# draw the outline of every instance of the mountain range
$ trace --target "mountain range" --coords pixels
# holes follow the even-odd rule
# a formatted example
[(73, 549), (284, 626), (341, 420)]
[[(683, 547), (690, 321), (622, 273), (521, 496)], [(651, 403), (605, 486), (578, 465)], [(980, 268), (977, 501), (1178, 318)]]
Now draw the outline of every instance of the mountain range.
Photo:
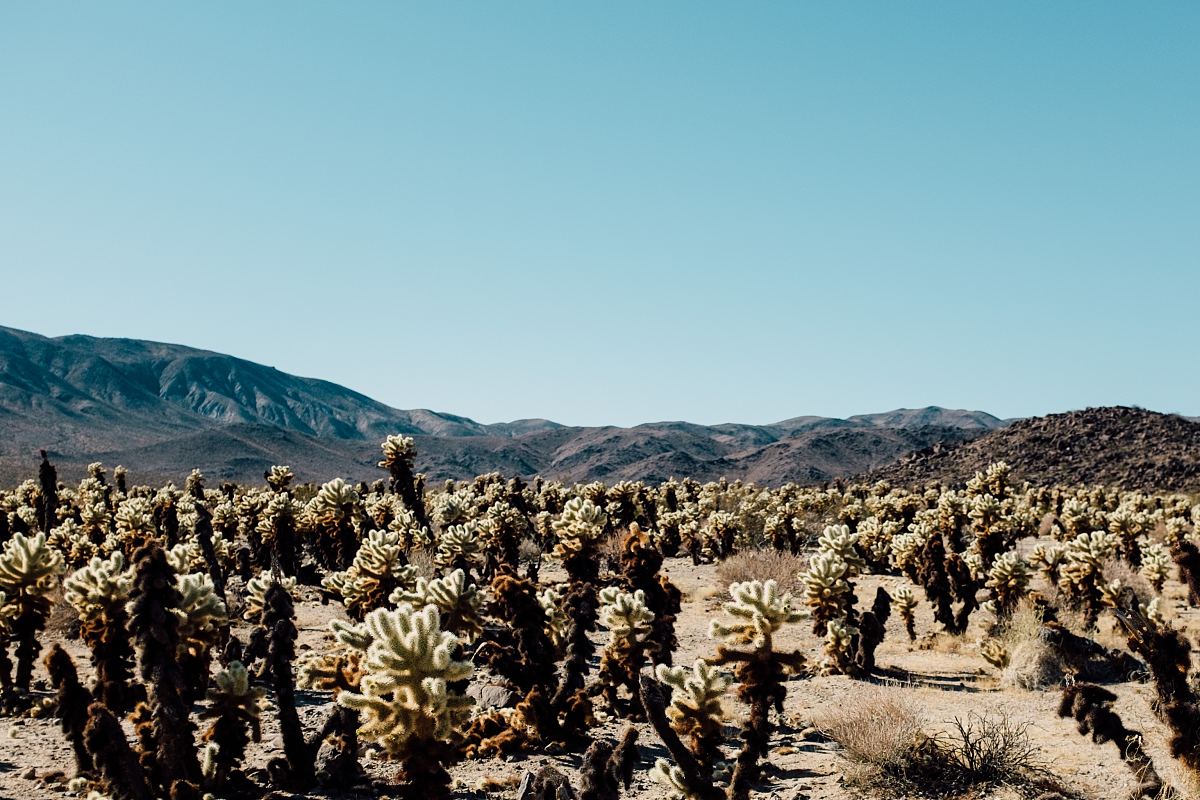
[(390, 433), (411, 434), (418, 443), (417, 467), (433, 480), (466, 478), (489, 471), (576, 481), (681, 477), (745, 479), (771, 485), (789, 481), (816, 483), (885, 467), (911, 451), (940, 449), (1003, 427), (1006, 422), (984, 412), (930, 408), (898, 410), (843, 419), (803, 416), (765, 425), (658, 422), (629, 427), (575, 427), (535, 418), (489, 425), (441, 411), (396, 409), (335, 383), (292, 375), (239, 358), (175, 344), (75, 335), (53, 338), (0, 326), (0, 479), (7, 483), (33, 474), (39, 449), (46, 449), (65, 476), (81, 473), (87, 463), (125, 464), (134, 480), (179, 480), (195, 466), (214, 479), (257, 480), (271, 464), (289, 464), (302, 480), (320, 481), (336, 476), (358, 479), (378, 478), (379, 443)]

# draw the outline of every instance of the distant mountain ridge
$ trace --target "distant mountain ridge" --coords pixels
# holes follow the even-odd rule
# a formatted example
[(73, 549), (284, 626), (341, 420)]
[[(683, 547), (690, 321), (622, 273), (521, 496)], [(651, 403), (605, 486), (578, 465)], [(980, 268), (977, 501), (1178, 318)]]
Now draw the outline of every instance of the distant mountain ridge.
[(377, 477), (378, 444), (387, 434), (402, 433), (418, 438), (418, 467), (433, 480), (468, 477), (490, 471), (574, 480), (664, 479), (671, 476), (744, 478), (762, 483), (818, 482), (882, 467), (908, 452), (937, 445), (959, 443), (1007, 424), (986, 412), (923, 408), (843, 418), (799, 417), (767, 425), (726, 424), (706, 426), (683, 422), (650, 423), (629, 428), (564, 426), (548, 420), (531, 419), (488, 425), (460, 416), (423, 409), (399, 410), (329, 381), (295, 376), (244, 359), (180, 345), (75, 335), (53, 338), (0, 326), (0, 478), (28, 477), (38, 448), (46, 448), (69, 472), (95, 460), (124, 464), (138, 475), (179, 477), (195, 466), (214, 477), (254, 481), (270, 463), (289, 463), (305, 480), (322, 480), (339, 475), (357, 479)]

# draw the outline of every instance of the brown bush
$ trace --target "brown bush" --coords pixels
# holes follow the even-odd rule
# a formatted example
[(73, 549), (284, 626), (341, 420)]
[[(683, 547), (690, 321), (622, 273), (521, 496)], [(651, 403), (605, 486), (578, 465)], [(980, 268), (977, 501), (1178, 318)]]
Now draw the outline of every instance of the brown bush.
[(1004, 785), (1023, 788), (1026, 794), (1053, 791), (1070, 794), (1050, 781), (1027, 734), (1029, 724), (1015, 722), (1003, 711), (975, 714), (950, 721), (948, 731), (934, 736), (926, 735), (922, 718), (914, 706), (897, 694), (877, 690), (849, 701), (817, 723), (817, 727), (843, 747), (843, 755), (852, 765), (845, 772), (847, 783), (890, 796), (943, 797), (975, 797), (984, 788)]
[(804, 589), (799, 575), (808, 570), (808, 557), (771, 549), (754, 549), (740, 551), (720, 562), (717, 567), (716, 574), (722, 589), (734, 582), (775, 580), (781, 591), (797, 594)]
[(877, 768), (889, 774), (902, 774), (926, 738), (923, 721), (916, 709), (907, 699), (894, 692), (877, 690), (867, 692), (839, 706), (836, 710), (817, 722), (815, 726), (841, 745), (850, 761)]

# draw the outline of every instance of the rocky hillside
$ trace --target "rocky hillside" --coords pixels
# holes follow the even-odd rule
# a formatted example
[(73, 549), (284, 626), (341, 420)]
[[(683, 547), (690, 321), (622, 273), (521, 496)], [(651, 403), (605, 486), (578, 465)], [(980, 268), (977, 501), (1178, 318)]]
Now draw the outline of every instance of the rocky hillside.
[(657, 480), (677, 476), (744, 478), (770, 484), (787, 481), (818, 482), (878, 468), (915, 449), (964, 441), (1004, 424), (988, 413), (934, 408), (895, 411), (843, 419), (799, 417), (771, 425), (697, 425), (681, 422), (652, 423), (633, 427), (567, 427), (541, 418), (489, 425), (432, 410), (398, 410), (334, 383), (291, 375), (242, 359), (183, 346), (136, 340), (72, 336), (53, 338), (0, 327), (0, 480), (8, 482), (31, 475), (39, 448), (48, 449), (65, 478), (79, 474), (89, 461), (127, 465), (136, 477), (177, 480), (194, 466), (214, 477), (253, 481), (272, 463), (290, 464), (304, 480), (319, 480), (339, 475), (357, 479), (377, 477), (378, 443), (389, 433), (411, 434), (418, 439), (418, 466), (433, 480), (468, 477), (488, 471), (552, 477), (570, 481), (637, 479)]
[(898, 463), (868, 475), (902, 484), (919, 484), (931, 481), (960, 482), (993, 461), (1004, 460), (1012, 466), (1015, 477), (1044, 483), (1097, 484), (1149, 490), (1200, 491), (1200, 422), (1183, 417), (1127, 407), (1105, 407), (1021, 420), (957, 446), (937, 445), (912, 454)]

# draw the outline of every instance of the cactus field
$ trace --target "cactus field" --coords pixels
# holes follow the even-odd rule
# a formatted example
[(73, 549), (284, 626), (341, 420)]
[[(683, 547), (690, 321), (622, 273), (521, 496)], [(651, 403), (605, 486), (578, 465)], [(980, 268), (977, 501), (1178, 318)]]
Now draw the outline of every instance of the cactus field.
[(195, 470), (180, 485), (140, 486), (131, 471), (94, 464), (79, 484), (65, 483), (45, 455), (33, 478), (0, 492), (0, 797), (147, 800), (151, 798), (519, 798), (525, 800), (956, 798), (1187, 798), (1200, 790), (1200, 691), (1190, 651), (1200, 620), (1200, 499), (1193, 495), (1018, 482), (1003, 461), (956, 482), (907, 487), (886, 483), (764, 487), (742, 482), (564, 483), (489, 475), (432, 486), (414, 469), (414, 440), (392, 435), (382, 445), (378, 481), (300, 484), (287, 466), (272, 467), (255, 485), (211, 484)]

